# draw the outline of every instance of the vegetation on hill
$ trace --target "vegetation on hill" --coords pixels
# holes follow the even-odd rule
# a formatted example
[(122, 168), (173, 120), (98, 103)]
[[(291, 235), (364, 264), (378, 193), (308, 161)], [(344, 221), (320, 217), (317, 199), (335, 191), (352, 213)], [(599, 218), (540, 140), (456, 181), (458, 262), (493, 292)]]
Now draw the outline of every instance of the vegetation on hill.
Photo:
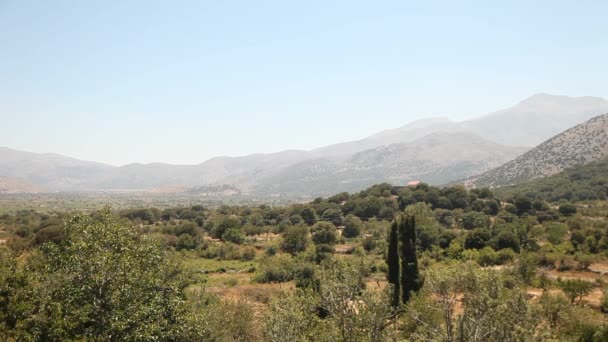
[(603, 114), (559, 134), (513, 160), (501, 166), (466, 181), (467, 187), (482, 187), (486, 186), (497, 187), (516, 184), (552, 175), (571, 167), (603, 159), (608, 157), (608, 114)]
[(606, 200), (608, 197), (608, 157), (602, 160), (572, 167), (552, 176), (538, 179), (513, 186), (497, 189), (496, 192), (502, 196), (512, 196), (518, 193), (522, 193), (530, 197), (552, 202), (571, 201)]

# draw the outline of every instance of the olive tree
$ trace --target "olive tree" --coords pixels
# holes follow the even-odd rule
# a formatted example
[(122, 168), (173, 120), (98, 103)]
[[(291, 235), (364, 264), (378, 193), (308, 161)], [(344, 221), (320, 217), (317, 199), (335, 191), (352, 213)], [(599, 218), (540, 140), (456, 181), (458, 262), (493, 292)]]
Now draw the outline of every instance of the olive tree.
[(93, 216), (76, 215), (65, 224), (65, 240), (58, 244), (48, 243), (30, 255), (26, 266), (31, 275), (26, 286), (30, 294), (29, 301), (22, 304), (28, 314), (16, 325), (23, 329), (22, 338), (29, 340), (145, 341), (163, 341), (183, 339), (196, 340), (200, 337), (190, 319), (191, 315), (185, 301), (184, 289), (187, 284), (178, 263), (167, 256), (159, 242), (129, 226), (118, 221), (112, 215), (110, 209), (106, 209)]

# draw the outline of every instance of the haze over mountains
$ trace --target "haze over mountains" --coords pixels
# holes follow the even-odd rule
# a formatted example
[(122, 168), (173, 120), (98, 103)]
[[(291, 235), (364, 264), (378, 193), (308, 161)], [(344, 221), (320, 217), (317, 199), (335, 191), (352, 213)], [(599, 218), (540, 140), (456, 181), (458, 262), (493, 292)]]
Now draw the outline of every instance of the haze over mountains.
[(99, 163), (83, 161), (54, 154), (39, 154), (0, 148), (0, 175), (6, 180), (2, 184), (20, 184), (12, 189), (6, 185), (4, 191), (95, 191), (118, 190), (148, 190), (175, 186), (190, 187), (227, 184), (238, 187), (242, 192), (264, 195), (287, 195), (310, 196), (331, 194), (342, 191), (355, 191), (376, 183), (385, 181), (400, 185), (411, 180), (420, 180), (433, 184), (442, 184), (480, 174), (515, 158), (537, 144), (575, 125), (608, 111), (608, 101), (595, 97), (572, 97), (537, 94), (511, 107), (474, 119), (458, 122), (443, 118), (433, 118), (416, 121), (399, 128), (380, 132), (364, 139), (327, 146), (308, 151), (291, 150), (268, 154), (257, 154), (241, 157), (217, 157), (196, 165), (173, 165), (160, 163), (132, 164), (116, 167)]

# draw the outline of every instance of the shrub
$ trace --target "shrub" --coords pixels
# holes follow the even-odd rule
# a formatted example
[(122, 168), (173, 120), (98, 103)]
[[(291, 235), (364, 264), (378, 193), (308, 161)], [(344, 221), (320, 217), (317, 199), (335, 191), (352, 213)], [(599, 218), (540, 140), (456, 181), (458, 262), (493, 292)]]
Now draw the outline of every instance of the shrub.
[(592, 283), (588, 281), (579, 279), (568, 279), (559, 281), (559, 286), (564, 292), (572, 304), (578, 298), (580, 302), (584, 296), (590, 293), (593, 287)]
[(268, 256), (272, 256), (276, 254), (277, 252), (277, 246), (273, 245), (266, 247), (265, 254)]
[(248, 246), (243, 249), (241, 253), (241, 260), (250, 261), (250, 260), (254, 260), (256, 256), (256, 251), (254, 247)]
[(479, 250), (476, 261), (481, 265), (484, 266), (490, 266), (498, 264), (498, 254), (490, 247), (485, 247)]
[(337, 239), (336, 229), (334, 225), (330, 223), (326, 222), (319, 222), (313, 227), (313, 231), (312, 239), (315, 244), (334, 244)]
[(286, 282), (294, 279), (294, 262), (292, 257), (287, 254), (279, 254), (264, 260), (261, 264), (260, 273), (255, 276), (253, 280), (260, 283)]
[(293, 254), (300, 252), (306, 249), (308, 242), (308, 228), (304, 226), (291, 226), (286, 229), (283, 236), (283, 240), (281, 244), (281, 249), (286, 252)]
[(366, 237), (362, 242), (362, 246), (365, 251), (369, 252), (376, 248), (376, 240), (371, 237)]
[(565, 203), (565, 204), (560, 205), (558, 211), (559, 209), (560, 214), (567, 216), (570, 216), (576, 214), (577, 210), (577, 208), (573, 205), (569, 203)]
[(332, 246), (327, 244), (318, 244), (315, 249), (315, 262), (319, 264), (320, 263), (324, 260), (332, 256), (336, 249)]
[(182, 234), (178, 236), (175, 247), (176, 247), (176, 250), (192, 250), (197, 248), (198, 244), (198, 243), (192, 235), (186, 234)]
[(486, 230), (480, 229), (476, 229), (469, 233), (466, 237), (464, 245), (465, 249), (481, 249), (486, 246), (487, 243), (490, 239), (490, 234)]
[(224, 232), (222, 236), (222, 240), (233, 243), (240, 244), (244, 241), (244, 238), (239, 228), (229, 228)]
[(351, 238), (358, 237), (361, 233), (362, 225), (362, 221), (357, 217), (351, 214), (346, 217), (344, 227), (342, 234), (345, 238)]

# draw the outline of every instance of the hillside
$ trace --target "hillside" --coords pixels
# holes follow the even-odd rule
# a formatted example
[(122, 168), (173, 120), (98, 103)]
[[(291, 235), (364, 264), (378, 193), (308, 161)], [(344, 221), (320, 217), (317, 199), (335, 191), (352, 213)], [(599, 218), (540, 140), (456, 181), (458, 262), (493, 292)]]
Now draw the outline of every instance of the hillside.
[(601, 160), (573, 167), (565, 170), (554, 175), (511, 186), (504, 187), (496, 190), (497, 194), (506, 198), (518, 193), (526, 194), (531, 197), (543, 199), (547, 201), (554, 202), (562, 200), (572, 201), (597, 200), (606, 200), (608, 197), (608, 157)]
[(294, 165), (265, 180), (255, 189), (260, 192), (311, 194), (328, 194), (346, 191), (356, 191), (377, 183), (386, 182), (397, 184), (403, 184), (413, 180), (420, 180), (432, 184), (442, 184), (482, 172), (514, 158), (525, 151), (525, 148), (508, 147), (491, 142), (471, 133), (434, 133), (408, 143), (394, 144), (375, 148), (357, 153), (345, 160), (317, 159)]
[(557, 135), (515, 159), (497, 168), (466, 181), (465, 184), (470, 187), (482, 187), (486, 186), (497, 187), (515, 184), (552, 175), (571, 167), (599, 160), (608, 156), (608, 114), (603, 114)]
[(44, 190), (39, 187), (21, 179), (2, 176), (0, 176), (0, 194), (13, 193), (34, 193), (41, 192)]
[(4, 147), (0, 147), (0, 176), (12, 178), (17, 178), (30, 183), (35, 186), (45, 188), (49, 190), (64, 190), (68, 189), (79, 188), (87, 181), (91, 178), (113, 169), (113, 166), (95, 162), (84, 161), (52, 153), (34, 153), (16, 150)]

